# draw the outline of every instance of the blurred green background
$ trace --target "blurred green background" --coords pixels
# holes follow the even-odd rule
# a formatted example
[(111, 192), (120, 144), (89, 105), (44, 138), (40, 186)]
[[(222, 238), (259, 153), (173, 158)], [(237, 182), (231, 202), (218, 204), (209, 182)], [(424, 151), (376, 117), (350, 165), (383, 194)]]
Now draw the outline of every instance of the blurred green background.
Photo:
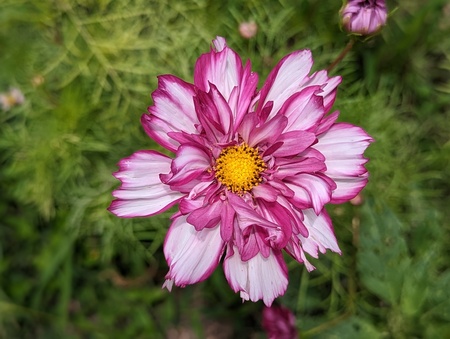
[[(161, 249), (171, 213), (146, 219), (123, 220), (106, 212), (118, 181), (111, 175), (120, 159), (140, 149), (158, 148), (141, 129), (139, 117), (151, 103), (150, 93), (156, 89), (156, 75), (170, 73), (191, 82), (195, 60), (206, 51), (217, 34), (223, 36), (245, 61), (250, 58), (262, 81), (280, 58), (295, 49), (312, 49), (316, 70), (327, 68), (346, 45), (350, 37), (339, 28), (340, 1), (288, 0), (215, 1), (211, 0), (44, 0), (0, 0), (0, 93), (14, 86), (24, 91), (25, 102), (0, 113), (0, 338), (265, 338), (261, 323), (262, 303), (241, 303), (239, 296), (231, 291), (220, 268), (205, 282), (169, 293), (161, 288), (167, 268)], [(277, 301), (294, 311), (302, 338), (450, 338), (450, 165), (450, 4), (445, 0), (387, 1), (391, 14), (381, 34), (367, 41), (360, 40), (331, 74), (344, 76), (334, 108), (341, 111), (340, 119), (360, 125), (377, 140), (368, 149), (370, 181), (363, 193), (363, 205), (342, 204), (328, 207), (343, 254), (328, 253), (311, 262), (318, 268), (312, 273), (288, 258), (290, 282), (286, 295)], [(239, 35), (238, 25), (245, 21), (253, 21), (259, 26), (256, 36), (248, 40)]]

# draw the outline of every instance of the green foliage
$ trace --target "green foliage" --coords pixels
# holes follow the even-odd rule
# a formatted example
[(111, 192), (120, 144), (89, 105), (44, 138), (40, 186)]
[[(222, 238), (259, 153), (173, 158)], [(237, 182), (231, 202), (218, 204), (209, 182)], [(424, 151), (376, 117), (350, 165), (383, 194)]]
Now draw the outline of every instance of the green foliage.
[[(430, 323), (442, 326), (448, 322), (449, 299), (442, 299), (442, 308), (448, 311), (439, 315), (432, 311), (435, 306), (434, 301), (444, 290), (433, 288), (447, 279), (446, 274), (439, 272), (442, 264), (439, 257), (443, 251), (442, 244), (439, 240), (445, 236), (441, 226), (441, 221), (438, 215), (431, 213), (426, 214), (426, 218), (415, 227), (408, 229), (387, 206), (376, 207), (372, 202), (363, 207), (364, 228), (361, 233), (358, 262), (358, 268), (362, 284), (372, 293), (377, 296), (387, 309), (389, 330), (398, 336), (411, 337), (425, 332)], [(419, 237), (416, 248), (408, 249), (407, 235), (414, 238)], [(428, 233), (425, 237), (424, 232)]]
[[(161, 249), (171, 213), (140, 220), (120, 220), (107, 212), (112, 190), (119, 184), (111, 175), (120, 159), (139, 149), (159, 149), (146, 135), (139, 124), (140, 116), (151, 103), (150, 93), (156, 88), (158, 74), (171, 73), (190, 82), (196, 58), (208, 50), (212, 38), (221, 34), (242, 57), (251, 61), (262, 82), (279, 59), (295, 49), (310, 48), (314, 54), (315, 70), (328, 68), (350, 39), (339, 27), (340, 1), (288, 0), (213, 1), (209, 0), (168, 1), (56, 0), (50, 1), (0, 0), (0, 93), (17, 86), (25, 93), (26, 102), (0, 114), (0, 337), (86, 337), (93, 338), (116, 337), (264, 337), (260, 323), (261, 303), (241, 303), (239, 296), (231, 291), (220, 269), (205, 282), (169, 293), (161, 288), (167, 268)], [(366, 41), (359, 41), (332, 73), (344, 76), (334, 108), (341, 111), (341, 119), (363, 126), (377, 141), (368, 148), (370, 181), (364, 192), (363, 206), (343, 205), (329, 207), (343, 256), (329, 253), (311, 261), (318, 269), (310, 273), (288, 257), (290, 284), (285, 296), (278, 301), (294, 310), (302, 338), (442, 338), (450, 336), (450, 251), (449, 199), (450, 123), (450, 9), (445, 0), (419, 1), (387, 1), (392, 13), (381, 34)], [(258, 26), (258, 34), (248, 41), (239, 35), (238, 23), (254, 19)]]

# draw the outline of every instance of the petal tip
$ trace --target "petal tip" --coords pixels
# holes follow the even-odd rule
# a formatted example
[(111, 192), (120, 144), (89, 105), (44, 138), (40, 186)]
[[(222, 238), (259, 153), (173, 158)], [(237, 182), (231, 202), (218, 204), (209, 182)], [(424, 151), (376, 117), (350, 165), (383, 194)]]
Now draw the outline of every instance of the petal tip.
[(173, 287), (173, 280), (171, 279), (166, 279), (163, 285), (162, 284), (162, 289), (166, 288), (169, 292), (171, 292)]

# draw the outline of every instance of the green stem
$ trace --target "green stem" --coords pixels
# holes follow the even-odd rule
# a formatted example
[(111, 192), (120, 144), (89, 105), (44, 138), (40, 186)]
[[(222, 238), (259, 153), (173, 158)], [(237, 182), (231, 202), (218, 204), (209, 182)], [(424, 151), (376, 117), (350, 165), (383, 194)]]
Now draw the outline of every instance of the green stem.
[(355, 40), (353, 39), (351, 39), (347, 44), (346, 46), (338, 56), (333, 62), (327, 69), (328, 73), (329, 72), (340, 62), (341, 62), (346, 55), (352, 48), (354, 44)]

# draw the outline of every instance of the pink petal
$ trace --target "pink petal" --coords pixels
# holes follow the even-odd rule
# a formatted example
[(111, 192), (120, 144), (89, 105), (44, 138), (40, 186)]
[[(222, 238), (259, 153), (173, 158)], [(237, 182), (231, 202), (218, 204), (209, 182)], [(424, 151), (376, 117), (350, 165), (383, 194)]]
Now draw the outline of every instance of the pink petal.
[(243, 300), (250, 300), (254, 302), (262, 299), (267, 306), (271, 305), (274, 299), (284, 294), (288, 286), (287, 267), (280, 251), (270, 249), (270, 255), (266, 258), (259, 253), (248, 261), (242, 261), (236, 247), (229, 247), (227, 256), (223, 263), (225, 275), (231, 287), (235, 292), (239, 292)]
[[(266, 184), (268, 184), (275, 189), (284, 197), (292, 197), (294, 196), (294, 192), (285, 185), (287, 184), (284, 183), (276, 177), (275, 177)], [(271, 201), (267, 199), (266, 199), (264, 200)]]
[(294, 94), (289, 98), (286, 101), (281, 108), (279, 113), (287, 117), (288, 121), (285, 131), (298, 131), (296, 130), (306, 131), (310, 130), (314, 132), (318, 123), (323, 117), (325, 113), (323, 103), (323, 98), (317, 94), (321, 89), (317, 86), (312, 86)]
[(214, 41), (215, 49), (212, 49), (211, 52), (201, 55), (196, 62), (194, 73), (194, 83), (201, 91), (208, 92), (210, 88), (210, 83), (215, 85), (226, 101), (228, 101), (234, 88), (240, 85), (241, 83), (243, 68), (241, 59), (237, 53), (236, 53), (226, 45), (226, 40), (220, 37)]
[(326, 116), (320, 121), (319, 126), (317, 126), (316, 132), (316, 136), (317, 135), (321, 134), (329, 130), (330, 128), (336, 121), (339, 116), (340, 112), (338, 111), (336, 111)]
[(231, 110), (228, 104), (223, 97), (214, 84), (210, 84), (210, 89), (208, 93), (199, 91), (194, 99), (194, 103), (200, 123), (204, 130), (208, 139), (209, 140), (215, 143), (225, 143), (229, 141), (233, 128), (233, 119)]
[(199, 123), (197, 117), (193, 102), (194, 90), (194, 86), (172, 75), (163, 75), (158, 78), (158, 89), (153, 92), (152, 97), (154, 102), (153, 106), (149, 107), (149, 114), (144, 114), (141, 119), (141, 122), (148, 135), (164, 147), (174, 152), (180, 144), (168, 137), (168, 132), (176, 132), (197, 133), (195, 126)]
[(304, 251), (299, 241), (295, 239), (291, 238), (291, 240), (287, 245), (285, 249), (285, 251), (289, 254), (300, 263), (303, 263), (308, 271), (309, 272), (310, 272), (315, 269), (315, 265), (314, 267), (307, 259)]
[(224, 201), (222, 205), (223, 207), (221, 217), (221, 223), (220, 227), (221, 231), (221, 236), (223, 240), (227, 242), (231, 240), (232, 236), (233, 228), (234, 228), (235, 212), (228, 201)]
[(117, 198), (110, 205), (109, 210), (116, 215), (120, 217), (127, 217), (149, 216), (157, 214), (173, 206), (183, 196), (180, 192), (171, 190), (170, 187), (162, 183), (159, 178), (160, 174), (169, 171), (172, 159), (164, 155), (154, 151), (140, 151), (127, 158), (122, 159), (119, 163), (119, 170), (113, 175), (122, 182), (121, 186), (113, 192), (113, 196)]
[(175, 187), (179, 190), (183, 190), (183, 185), (189, 184), (193, 180), (197, 178), (210, 168), (210, 157), (204, 150), (192, 144), (183, 144), (178, 148), (176, 156), (171, 165), (171, 173), (169, 174), (161, 175), (161, 180), (172, 187)]
[(336, 182), (337, 186), (333, 193), (331, 203), (339, 203), (347, 201), (356, 196), (365, 185), (367, 181), (367, 172), (364, 166), (367, 160), (363, 155), (364, 151), (373, 140), (363, 129), (346, 123), (339, 123), (333, 125), (329, 130), (318, 137), (318, 143), (312, 146), (321, 152), (326, 158), (325, 163), (327, 167), (325, 174), (331, 178)]
[(248, 141), (250, 137), (251, 132), (255, 129), (259, 122), (259, 121), (258, 117), (256, 113), (246, 113), (244, 117), (241, 124), (239, 126), (238, 132), (242, 139), (248, 143)]
[(318, 159), (314, 157), (303, 157), (299, 156), (294, 158), (276, 159), (276, 164), (279, 168), (275, 174), (276, 178), (282, 179), (289, 176), (294, 176), (300, 173), (312, 173), (324, 171), (326, 168), (324, 160)]
[[(313, 144), (316, 140), (315, 134), (298, 130), (284, 133), (277, 138), (277, 142), (281, 142), (283, 144), (273, 152), (273, 157), (287, 157), (297, 155)], [(270, 121), (275, 120), (274, 118)]]
[[(220, 81), (218, 85), (209, 78), (209, 82), (217, 85), (222, 95), (224, 95), (231, 109), (234, 121), (234, 127), (236, 128), (241, 122), (247, 112), (251, 101), (255, 93), (258, 82), (258, 74), (251, 72), (251, 62), (248, 60), (244, 68), (242, 68), (242, 63), (239, 56), (231, 50), (227, 51), (230, 60), (234, 61), (238, 59), (236, 66), (239, 71), (240, 76), (236, 80), (235, 86), (231, 88), (229, 96), (227, 91), (222, 91), (223, 89)], [(215, 52), (219, 53), (227, 49), (226, 40), (222, 37), (217, 37), (213, 42)], [(230, 70), (234, 70), (233, 66)], [(236, 133), (236, 130), (232, 131)]]
[(204, 202), (204, 198), (202, 197), (197, 198), (199, 199), (191, 199), (187, 197), (181, 199), (179, 205), (179, 210), (181, 214), (188, 214), (195, 210), (196, 210), (202, 207)]
[[(260, 247), (267, 249), (267, 245), (264, 245), (262, 239), (265, 236), (260, 236), (258, 231), (263, 231), (259, 228), (257, 229), (254, 225), (245, 229), (243, 233), (244, 237), (244, 242), (240, 249), (238, 246), (241, 261), (247, 261), (257, 255), (260, 251)], [(262, 244), (262, 246), (259, 245)]]
[(318, 213), (321, 211), (326, 203), (330, 202), (332, 190), (336, 187), (333, 181), (320, 173), (312, 174), (302, 173), (292, 177), (286, 178), (284, 181), (289, 188), (295, 192), (295, 196), (291, 199), (295, 206), (300, 208), (311, 207)]
[(255, 225), (276, 230), (281, 232), (281, 228), (278, 225), (271, 222), (266, 219), (255, 211), (256, 210), (240, 197), (233, 193), (228, 193), (227, 197), (233, 209), (236, 211), (238, 223), (242, 230), (247, 227)]
[(356, 197), (359, 192), (365, 187), (368, 181), (368, 171), (367, 173), (362, 174), (357, 177), (337, 178), (333, 178), (337, 186), (337, 187), (333, 193), (331, 203), (338, 204), (346, 202)]
[(228, 102), (233, 114), (234, 120), (235, 132), (244, 117), (248, 112), (250, 103), (253, 98), (255, 94), (258, 83), (258, 74), (251, 72), (251, 64), (249, 60), (245, 67), (241, 78), (241, 82), (239, 86), (233, 89)]
[(257, 205), (261, 214), (268, 220), (280, 226), (281, 231), (275, 230), (270, 228), (265, 231), (269, 234), (268, 235), (265, 240), (268, 242), (273, 249), (281, 249), (285, 247), (290, 238), (292, 234), (292, 229), (297, 227), (297, 223), (298, 221), (296, 217), (290, 213), (290, 209), (287, 209), (282, 205), (277, 202), (270, 202), (261, 200), (257, 200)]
[(233, 129), (233, 115), (229, 105), (226, 101), (223, 96), (218, 90), (216, 86), (211, 84), (210, 87), (210, 92), (213, 100), (218, 111), (218, 119), (220, 123), (225, 134), (230, 134)]
[[(270, 242), (273, 247), (278, 248), (283, 248), (291, 232), (289, 224), (278, 224), (273, 222), (274, 218), (269, 219), (267, 215), (263, 215), (260, 210), (257, 210), (247, 202), (240, 197), (232, 193), (226, 195), (232, 207), (236, 213), (236, 217), (235, 221), (241, 232), (245, 232), (246, 228), (251, 227), (256, 225), (266, 230), (268, 235), (266, 240)], [(238, 243), (240, 251), (243, 247)]]
[[(211, 189), (215, 189), (211, 186), (214, 186), (214, 182), (212, 181), (204, 181), (206, 182), (201, 182), (194, 186), (188, 195), (189, 199), (195, 199)], [(220, 186), (220, 183), (216, 183), (219, 184)]]
[(222, 37), (218, 36), (213, 40), (213, 44), (216, 51), (219, 52), (223, 50), (227, 46), (226, 41), (226, 39)]
[(261, 184), (254, 187), (253, 186), (252, 192), (254, 197), (257, 198), (263, 199), (267, 201), (276, 201), (277, 197), (280, 192), (269, 184)]
[(167, 280), (165, 285), (170, 288), (172, 283), (181, 287), (199, 282), (207, 278), (217, 266), (224, 249), (224, 244), (221, 238), (219, 227), (211, 228), (205, 228), (200, 231), (196, 231), (193, 225), (186, 222), (186, 216), (180, 216), (175, 218), (166, 236), (164, 244), (164, 253), (169, 266), (169, 271), (166, 277)]
[(277, 203), (281, 206), (282, 206), (287, 210), (292, 221), (291, 222), (292, 228), (290, 235), (293, 233), (296, 234), (300, 234), (305, 237), (308, 237), (309, 233), (303, 222), (304, 217), (302, 212), (297, 209), (289, 202), (287, 197), (282, 196), (278, 196)]
[(258, 106), (258, 112), (262, 110), (266, 103), (273, 101), (273, 106), (270, 118), (277, 114), (277, 113), (288, 98), (292, 95), (300, 90), (300, 86), (305, 80), (313, 64), (311, 53), (309, 50), (302, 50), (300, 51), (296, 51), (284, 57), (271, 72), (268, 77), (261, 90)]
[(324, 106), (324, 112), (327, 113), (332, 106), (336, 97), (337, 87), (343, 79), (339, 76), (329, 78), (326, 70), (322, 70), (312, 74), (303, 84), (302, 82), (302, 87), (317, 86), (321, 86), (322, 92), (316, 93), (324, 98), (323, 102)]
[(221, 218), (221, 213), (223, 206), (221, 200), (219, 200), (201, 207), (193, 211), (189, 214), (187, 218), (187, 222), (193, 225), (197, 231), (199, 231), (205, 228), (209, 228), (214, 227), (218, 224)]
[(274, 142), (280, 135), (288, 122), (286, 117), (279, 115), (257, 127), (251, 130), (248, 141), (247, 142), (249, 146), (253, 147), (259, 144), (269, 143), (270, 144)]

